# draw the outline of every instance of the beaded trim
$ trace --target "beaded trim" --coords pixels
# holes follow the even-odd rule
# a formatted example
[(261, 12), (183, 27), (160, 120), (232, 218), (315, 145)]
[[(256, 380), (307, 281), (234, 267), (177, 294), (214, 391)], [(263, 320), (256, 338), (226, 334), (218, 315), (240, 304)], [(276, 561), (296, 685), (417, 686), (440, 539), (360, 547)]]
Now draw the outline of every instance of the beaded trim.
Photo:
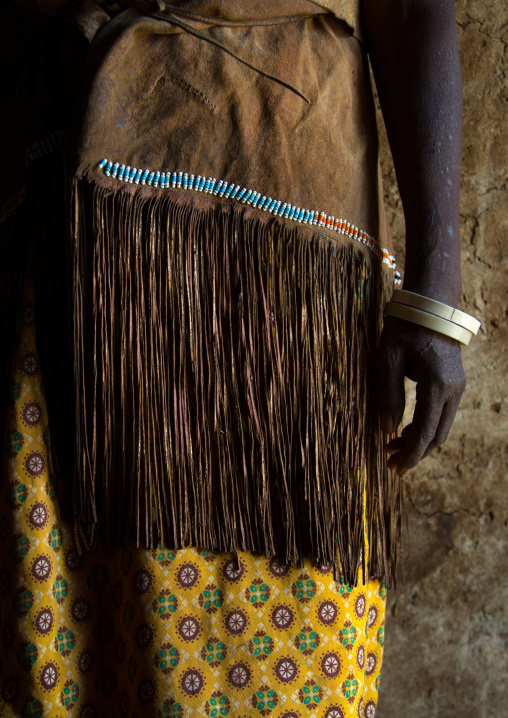
[(377, 255), (381, 261), (395, 270), (395, 283), (399, 284), (401, 280), (400, 274), (395, 268), (395, 258), (385, 249), (381, 249), (376, 241), (367, 233), (343, 219), (338, 219), (325, 213), (302, 208), (268, 197), (253, 189), (241, 188), (239, 184), (230, 183), (210, 177), (173, 171), (163, 172), (137, 168), (104, 159), (98, 165), (106, 176), (129, 184), (146, 185), (161, 189), (175, 188), (212, 194), (225, 199), (234, 199), (262, 211), (271, 213), (275, 216), (287, 218), (303, 224), (325, 227), (363, 243)]

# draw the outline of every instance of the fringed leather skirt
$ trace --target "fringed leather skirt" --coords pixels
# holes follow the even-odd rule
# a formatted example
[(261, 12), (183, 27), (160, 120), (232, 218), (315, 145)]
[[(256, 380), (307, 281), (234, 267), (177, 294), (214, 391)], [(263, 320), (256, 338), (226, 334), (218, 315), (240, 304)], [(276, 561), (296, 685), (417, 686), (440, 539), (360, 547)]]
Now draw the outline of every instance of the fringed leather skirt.
[[(63, 380), (51, 358), (51, 327), (41, 347), (55, 417), (65, 417), (54, 430), (54, 461), (63, 482), (73, 481), (71, 514), (85, 546), (99, 536), (111, 547), (131, 542), (150, 548), (160, 543), (174, 549), (192, 545), (220, 551), (251, 551), (292, 563), (307, 556), (318, 566), (330, 565), (352, 586), (362, 579), (365, 527), (370, 539), (368, 574), (394, 582), (400, 529), (400, 491), (389, 473), (375, 405), (375, 353), (385, 301), (396, 276), (380, 195), (375, 114), (365, 50), (344, 20), (311, 2), (252, 3), (234, 11), (225, 3), (156, 4), (139, 0), (111, 16), (97, 8), (78, 22), (91, 43), (85, 48), (64, 35), (50, 45), (55, 56), (68, 54), (81, 69), (69, 118), (71, 143), (63, 154), (65, 171), (35, 143), (26, 156), (38, 161), (27, 179), (41, 275), (47, 277), (51, 258), (64, 265), (66, 294), (42, 278), (40, 292), (46, 326), (51, 325), (51, 307), (68, 306), (69, 335)], [(55, 252), (55, 197), (65, 197), (63, 244)], [(53, 131), (48, 147), (61, 137)], [(366, 499), (369, 525), (363, 525)]]

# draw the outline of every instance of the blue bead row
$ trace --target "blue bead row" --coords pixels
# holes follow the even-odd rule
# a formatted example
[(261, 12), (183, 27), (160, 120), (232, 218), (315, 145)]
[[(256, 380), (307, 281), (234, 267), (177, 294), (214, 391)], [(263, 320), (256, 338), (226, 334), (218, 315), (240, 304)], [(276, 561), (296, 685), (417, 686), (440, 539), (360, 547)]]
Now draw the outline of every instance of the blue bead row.
[[(240, 188), (240, 185), (209, 177), (179, 172), (163, 172), (137, 168), (103, 159), (98, 166), (106, 176), (131, 184), (144, 185), (162, 189), (175, 188), (207, 193), (223, 198), (234, 199), (259, 210), (271, 213), (275, 216), (282, 217), (304, 224), (325, 227), (364, 243), (379, 256), (380, 260), (387, 264), (395, 270), (395, 259), (387, 250), (381, 248), (371, 236), (348, 222), (323, 213), (302, 208), (266, 196), (252, 189)], [(395, 283), (399, 284), (401, 280), (399, 272), (395, 271)]]

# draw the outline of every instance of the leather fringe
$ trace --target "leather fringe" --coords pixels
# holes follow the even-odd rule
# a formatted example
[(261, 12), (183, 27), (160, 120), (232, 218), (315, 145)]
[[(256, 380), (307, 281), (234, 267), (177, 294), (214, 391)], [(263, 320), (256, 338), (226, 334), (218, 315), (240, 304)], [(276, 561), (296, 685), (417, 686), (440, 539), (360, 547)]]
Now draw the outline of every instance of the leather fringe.
[[(383, 280), (379, 262), (362, 246), (227, 202), (175, 193), (155, 196), (144, 191), (114, 191), (78, 178), (74, 186), (74, 323), (77, 445), (74, 499), (76, 516), (111, 546), (134, 540), (138, 546), (179, 548), (190, 545), (232, 552), (239, 549), (279, 556), (286, 564), (310, 556), (318, 566), (330, 565), (351, 586), (370, 577), (382, 577), (390, 587), (396, 580), (400, 538), (401, 490), (397, 479), (389, 473), (374, 400), (374, 358), (390, 276)], [(365, 476), (369, 543), (367, 575), (361, 568), (365, 554), (363, 504)]]

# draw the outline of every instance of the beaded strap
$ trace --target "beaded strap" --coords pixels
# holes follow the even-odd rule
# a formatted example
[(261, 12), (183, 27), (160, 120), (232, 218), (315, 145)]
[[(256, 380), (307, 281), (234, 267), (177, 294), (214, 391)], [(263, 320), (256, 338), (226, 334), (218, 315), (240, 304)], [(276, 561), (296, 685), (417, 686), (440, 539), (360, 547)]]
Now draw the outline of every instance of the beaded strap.
[(130, 184), (145, 185), (161, 189), (177, 188), (210, 194), (227, 199), (234, 199), (262, 211), (271, 213), (275, 216), (282, 217), (304, 224), (325, 227), (363, 243), (377, 255), (381, 261), (395, 270), (395, 284), (401, 284), (400, 274), (395, 268), (395, 258), (385, 249), (380, 248), (377, 242), (367, 233), (343, 219), (339, 219), (321, 212), (298, 207), (287, 202), (268, 197), (253, 189), (241, 188), (240, 185), (209, 177), (173, 171), (164, 172), (138, 168), (104, 159), (97, 165), (107, 176)]

